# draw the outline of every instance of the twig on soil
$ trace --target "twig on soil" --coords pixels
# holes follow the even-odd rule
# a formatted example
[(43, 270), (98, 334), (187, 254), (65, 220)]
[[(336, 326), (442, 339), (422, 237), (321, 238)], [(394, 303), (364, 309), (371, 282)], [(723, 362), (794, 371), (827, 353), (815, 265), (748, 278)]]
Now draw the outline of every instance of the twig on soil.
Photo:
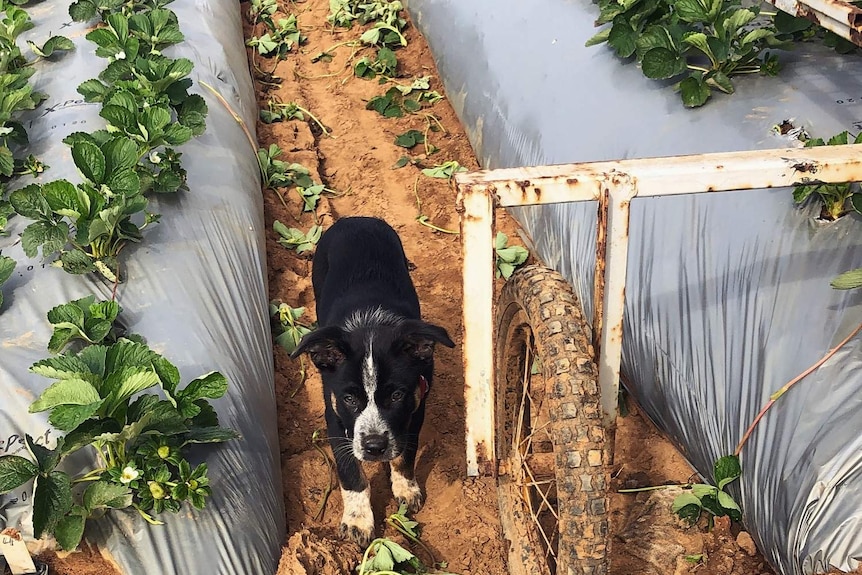
[(432, 154), (431, 146), (429, 139), (429, 133), (432, 129), (433, 125), (436, 124), (440, 131), (446, 134), (446, 130), (438, 118), (434, 114), (422, 113), (426, 121), (426, 127), (423, 133), (423, 143), (426, 156)]
[(417, 204), (417, 212), (416, 221), (422, 225), (427, 227), (433, 230), (448, 234), (458, 235), (459, 231), (450, 230), (436, 226), (430, 222), (428, 217), (422, 213), (421, 201), (418, 192), (418, 182), (421, 177), (421, 174), (416, 177), (414, 182), (413, 189)]
[(298, 217), (293, 214), (290, 210), (283, 195), (278, 188), (272, 188), (276, 193), (286, 211), (290, 214), (294, 221), (300, 221)]
[(350, 40), (339, 42), (322, 51), (321, 54), (329, 55), (332, 51), (342, 46), (347, 46), (352, 47), (361, 46), (361, 43), (357, 40)]
[(328, 499), (334, 489), (332, 477), (334, 464), (328, 455), (317, 443), (325, 439), (320, 436), (320, 430), (315, 430), (312, 436), (312, 445), (322, 456), (327, 464), (329, 471), (329, 482), (314, 518), (317, 522), (322, 521)]
[(297, 105), (297, 109), (302, 112), (306, 113), (319, 127), (324, 135), (333, 139), (337, 139), (332, 134), (317, 117), (313, 114), (307, 109)]
[(300, 357), (300, 374), (301, 378), (299, 383), (290, 394), (290, 398), (294, 398), (298, 392), (303, 386), (307, 378), (307, 372), (304, 357)]
[(620, 489), (616, 491), (619, 493), (634, 493), (667, 489), (671, 487), (684, 487), (684, 485), (671, 484), (667, 485), (650, 486), (638, 488)]
[(745, 433), (734, 452), (735, 457), (739, 455), (744, 445), (751, 435), (756, 426), (776, 401), (783, 395), (794, 385), (806, 377), (818, 368), (829, 359), (842, 347), (846, 344), (862, 330), (862, 324), (860, 324), (843, 340), (836, 346), (827, 353), (818, 361), (786, 384), (776, 392), (772, 394), (769, 400), (757, 415)]

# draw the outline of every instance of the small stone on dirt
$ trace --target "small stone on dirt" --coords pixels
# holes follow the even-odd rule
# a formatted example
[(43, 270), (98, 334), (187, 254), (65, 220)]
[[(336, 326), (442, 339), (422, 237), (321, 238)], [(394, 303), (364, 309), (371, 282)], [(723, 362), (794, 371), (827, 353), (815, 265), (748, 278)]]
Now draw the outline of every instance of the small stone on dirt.
[(750, 556), (755, 556), (757, 552), (756, 546), (751, 536), (747, 532), (743, 531), (737, 535), (736, 541), (740, 548), (744, 551)]

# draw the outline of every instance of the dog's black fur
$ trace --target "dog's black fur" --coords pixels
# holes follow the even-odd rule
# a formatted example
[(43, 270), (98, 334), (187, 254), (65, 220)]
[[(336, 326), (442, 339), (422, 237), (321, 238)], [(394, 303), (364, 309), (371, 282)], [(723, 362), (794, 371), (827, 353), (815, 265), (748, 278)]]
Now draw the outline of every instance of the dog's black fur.
[(380, 218), (350, 217), (339, 220), (325, 232), (319, 241), (313, 261), (312, 277), (319, 328), (304, 337), (291, 357), (307, 352), (322, 375), (327, 429), (335, 459), (344, 502), (341, 530), (350, 538), (364, 546), (373, 539), (374, 525), (369, 488), (360, 461), (389, 461), (393, 492), (398, 501), (406, 503), (410, 512), (418, 511), (423, 502), (423, 495), (413, 475), (419, 434), (424, 419), (425, 399), (433, 377), (433, 355), (435, 343), (455, 347), (444, 328), (421, 321), (419, 300), (409, 274), (407, 260), (398, 234)]

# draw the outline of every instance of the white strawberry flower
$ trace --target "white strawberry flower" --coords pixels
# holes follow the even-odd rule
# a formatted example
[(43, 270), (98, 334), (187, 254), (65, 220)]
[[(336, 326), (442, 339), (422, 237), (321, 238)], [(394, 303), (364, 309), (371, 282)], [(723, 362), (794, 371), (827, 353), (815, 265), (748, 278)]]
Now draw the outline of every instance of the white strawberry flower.
[(121, 475), (120, 480), (122, 484), (128, 484), (135, 480), (140, 476), (140, 472), (133, 466), (129, 465), (124, 468)]

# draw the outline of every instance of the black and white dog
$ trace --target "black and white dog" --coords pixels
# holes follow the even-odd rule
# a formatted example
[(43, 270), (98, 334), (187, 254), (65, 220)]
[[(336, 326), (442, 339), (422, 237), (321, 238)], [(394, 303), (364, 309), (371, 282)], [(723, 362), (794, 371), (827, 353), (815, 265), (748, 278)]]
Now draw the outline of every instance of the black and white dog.
[(434, 343), (455, 347), (444, 328), (421, 321), (419, 300), (409, 274), (405, 253), (397, 233), (383, 220), (366, 217), (351, 217), (338, 220), (320, 238), (313, 261), (312, 277), (319, 327), (302, 339), (292, 357), (307, 352), (322, 375), (328, 437), (335, 457), (344, 505), (341, 531), (364, 547), (374, 538), (374, 519), (370, 501), (370, 488), (361, 466), (361, 461), (389, 461), (393, 495), (399, 502), (406, 503), (410, 512), (418, 511), (423, 502), (423, 495), (413, 473), (419, 434), (424, 418), (425, 400), (432, 383)]

